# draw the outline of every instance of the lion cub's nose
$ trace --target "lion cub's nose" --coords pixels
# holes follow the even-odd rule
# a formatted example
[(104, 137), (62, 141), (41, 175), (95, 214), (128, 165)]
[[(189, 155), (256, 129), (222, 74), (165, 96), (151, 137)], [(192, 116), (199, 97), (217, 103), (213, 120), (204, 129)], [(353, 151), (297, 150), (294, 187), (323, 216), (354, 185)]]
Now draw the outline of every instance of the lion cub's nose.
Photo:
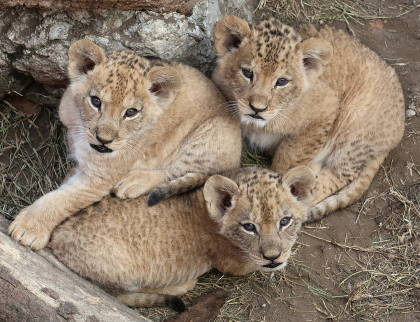
[(266, 110), (268, 108), (266, 107), (262, 108), (258, 108), (251, 104), (251, 102), (249, 102), (249, 105), (252, 110), (256, 113), (262, 112)]
[(262, 254), (263, 258), (267, 260), (273, 261), (279, 258), (281, 254), (279, 252), (279, 254), (272, 256), (267, 256), (264, 254)]
[(109, 140), (104, 139), (102, 138), (97, 134), (96, 133), (96, 138), (100, 143), (104, 145), (113, 142), (114, 138), (113, 138)]

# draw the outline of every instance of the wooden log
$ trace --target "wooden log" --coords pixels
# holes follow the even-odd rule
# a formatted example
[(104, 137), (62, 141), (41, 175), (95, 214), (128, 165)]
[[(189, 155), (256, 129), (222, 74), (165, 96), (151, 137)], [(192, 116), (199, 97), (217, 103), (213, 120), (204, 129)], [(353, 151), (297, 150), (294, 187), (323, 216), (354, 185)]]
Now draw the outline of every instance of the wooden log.
[(86, 9), (90, 10), (95, 9), (109, 9), (132, 10), (147, 10), (162, 13), (177, 12), (186, 15), (190, 15), (194, 6), (199, 0), (144, 0), (140, 1), (136, 0), (67, 0), (0, 0), (0, 8), (15, 7), (13, 6), (21, 5), (30, 8), (38, 8), (43, 10), (62, 11), (69, 11), (73, 10)]
[(124, 321), (128, 322), (149, 321), (138, 313), (122, 304), (96, 286), (82, 278), (70, 270), (57, 260), (47, 248), (36, 252), (27, 247), (23, 247), (11, 239), (6, 233), (10, 222), (4, 218), (0, 216), (0, 321), (16, 322), (27, 321), (35, 322), (40, 321), (82, 321), (86, 322), (107, 321)]

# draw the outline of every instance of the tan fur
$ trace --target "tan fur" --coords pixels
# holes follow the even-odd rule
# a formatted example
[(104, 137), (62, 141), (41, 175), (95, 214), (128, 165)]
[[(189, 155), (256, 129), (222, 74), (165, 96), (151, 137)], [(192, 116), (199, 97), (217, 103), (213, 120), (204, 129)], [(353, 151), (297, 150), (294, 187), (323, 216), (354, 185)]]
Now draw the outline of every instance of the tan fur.
[(366, 190), (387, 154), (401, 140), (404, 129), (404, 100), (402, 90), (395, 71), (376, 54), (354, 38), (345, 33), (326, 26), (317, 28), (311, 25), (303, 25), (296, 30), (273, 19), (264, 21), (251, 29), (245, 21), (233, 16), (227, 16), (218, 22), (215, 29), (215, 46), (219, 55), (217, 65), (212, 78), (229, 100), (235, 102), (234, 111), (241, 116), (243, 135), (255, 149), (268, 151), (273, 157), (271, 168), (281, 173), (296, 165), (307, 164), (318, 170), (314, 204), (308, 215), (308, 220), (315, 220), (336, 209), (345, 207), (359, 199)]
[[(227, 274), (243, 275), (256, 270), (273, 271), (285, 266), (298, 233), (312, 199), (311, 190), (315, 183), (315, 174), (308, 166), (299, 166), (290, 170), (283, 176), (267, 169), (246, 168), (234, 170), (223, 175), (212, 175), (201, 189), (171, 198), (153, 207), (148, 207), (146, 197), (127, 200), (108, 197), (71, 217), (54, 230), (49, 246), (57, 257), (74, 271), (98, 284), (113, 294), (119, 294), (118, 299), (130, 306), (164, 305), (168, 299), (155, 294), (181, 295), (192, 289), (198, 277), (213, 268)], [(153, 293), (151, 298), (143, 293)]]
[[(224, 108), (226, 101), (209, 79), (193, 68), (179, 63), (145, 59), (127, 51), (106, 54), (91, 41), (81, 40), (70, 46), (68, 70), (71, 82), (62, 99), (59, 109), (60, 119), (68, 130), (67, 134), (71, 153), (77, 162), (77, 166), (58, 189), (43, 196), (32, 205), (22, 210), (8, 230), (13, 238), (38, 250), (46, 245), (54, 228), (70, 215), (100, 200), (112, 190), (119, 198), (132, 198), (149, 193), (154, 187), (190, 172), (211, 174), (239, 167), (240, 162), (241, 142), (239, 122), (236, 118), (228, 116)], [(92, 96), (101, 99), (99, 108), (96, 100), (92, 102)], [(97, 148), (111, 153), (100, 153), (90, 145)]]

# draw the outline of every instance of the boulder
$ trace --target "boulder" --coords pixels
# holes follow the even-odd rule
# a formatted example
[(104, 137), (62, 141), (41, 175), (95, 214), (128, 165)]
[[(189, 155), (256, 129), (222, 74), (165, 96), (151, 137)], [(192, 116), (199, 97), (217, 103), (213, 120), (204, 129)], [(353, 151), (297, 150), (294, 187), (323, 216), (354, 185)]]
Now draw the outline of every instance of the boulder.
[[(215, 51), (213, 47), (213, 29), (216, 22), (225, 15), (234, 13), (250, 21), (257, 1), (231, 0), (210, 0), (206, 1), (197, 1), (189, 16), (177, 12), (161, 13), (157, 12), (114, 9), (79, 9), (63, 11), (46, 10), (45, 6), (17, 5), (0, 11), (0, 98), (15, 91), (21, 94), (27, 83), (33, 80), (43, 85), (51, 95), (58, 96), (63, 92), (55, 90), (67, 86), (67, 55), (69, 46), (76, 40), (84, 38), (92, 40), (107, 51), (129, 49), (143, 56), (152, 56), (167, 60), (178, 60), (196, 67), (208, 75), (214, 66), (215, 58)], [(34, 1), (28, 3), (48, 3), (52, 1)], [(60, 0), (57, 5), (71, 2)], [(25, 1), (9, 1), (9, 3), (20, 3)], [(75, 1), (80, 4), (89, 1)], [(190, 1), (182, 1), (186, 3), (193, 3)]]

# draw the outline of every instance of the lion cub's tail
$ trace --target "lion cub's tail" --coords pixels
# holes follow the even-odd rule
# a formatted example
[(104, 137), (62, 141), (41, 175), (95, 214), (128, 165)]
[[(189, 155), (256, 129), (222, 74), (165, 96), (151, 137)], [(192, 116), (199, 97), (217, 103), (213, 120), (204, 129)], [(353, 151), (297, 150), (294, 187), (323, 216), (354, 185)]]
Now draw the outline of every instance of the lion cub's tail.
[(148, 205), (153, 206), (164, 200), (176, 195), (193, 190), (202, 186), (203, 186), (209, 177), (208, 175), (200, 173), (188, 173), (188, 174), (170, 181), (161, 185), (153, 190), (150, 194), (148, 198)]
[(184, 303), (179, 297), (171, 295), (156, 294), (142, 293), (130, 293), (116, 296), (117, 299), (124, 304), (131, 307), (169, 307), (174, 310), (180, 313), (186, 310), (186, 308)]

